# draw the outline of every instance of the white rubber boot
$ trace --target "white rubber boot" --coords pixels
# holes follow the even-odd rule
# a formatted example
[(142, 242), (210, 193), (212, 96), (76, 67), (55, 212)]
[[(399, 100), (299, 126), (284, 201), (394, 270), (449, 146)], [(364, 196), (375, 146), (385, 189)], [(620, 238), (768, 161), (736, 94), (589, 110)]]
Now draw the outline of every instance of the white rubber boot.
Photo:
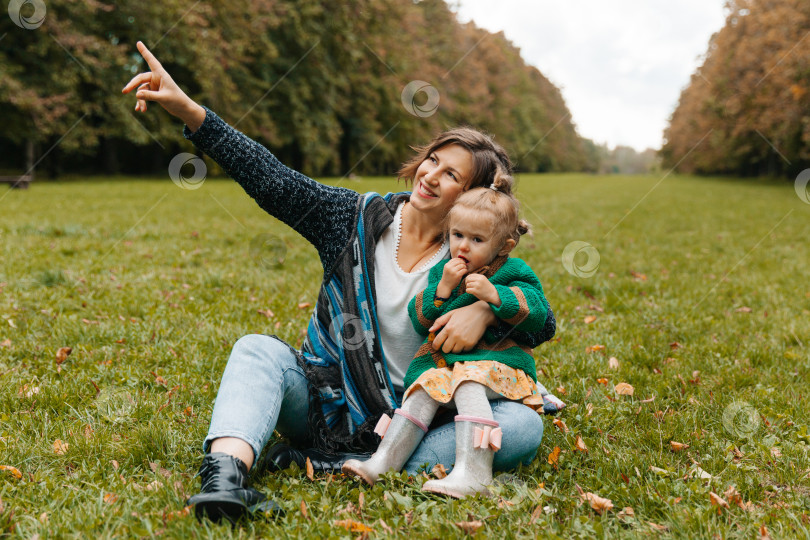
[(424, 491), (446, 495), (456, 498), (461, 498), (478, 493), (490, 494), (487, 488), (492, 482), (492, 466), (495, 450), (500, 448), (501, 440), (501, 432), (497, 422), (485, 418), (459, 415), (455, 417), (456, 443), (456, 461), (451, 472), (444, 479), (429, 480), (422, 485)]
[[(385, 429), (382, 441), (377, 451), (366, 462), (353, 459), (346, 461), (342, 467), (342, 472), (359, 477), (370, 485), (374, 484), (382, 474), (390, 470), (400, 471), (421, 441), (428, 429), (426, 425), (417, 418), (400, 409), (396, 409), (389, 425)], [(384, 415), (377, 427), (380, 428), (388, 417)]]

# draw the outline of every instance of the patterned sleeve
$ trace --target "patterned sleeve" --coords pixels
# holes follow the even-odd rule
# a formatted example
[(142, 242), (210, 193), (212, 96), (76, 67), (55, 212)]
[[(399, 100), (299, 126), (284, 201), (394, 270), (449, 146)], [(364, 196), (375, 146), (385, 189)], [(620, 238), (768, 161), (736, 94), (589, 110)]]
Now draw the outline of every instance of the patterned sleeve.
[(185, 125), (184, 136), (221, 166), (226, 173), (240, 184), (247, 193), (267, 212), (297, 231), (317, 249), (325, 269), (329, 269), (351, 237), (360, 194), (348, 189), (323, 185), (284, 165), (266, 148), (229, 125), (212, 111), (206, 108), (206, 116), (202, 126), (193, 134)]
[(418, 293), (409, 303), (408, 308), (409, 314), (413, 327), (420, 335), (427, 336), (429, 328), (433, 325), (433, 322), (447, 311), (445, 302), (434, 302), (435, 298), (436, 290), (441, 279), (443, 268), (448, 260), (442, 260), (429, 270), (428, 285), (425, 290)]

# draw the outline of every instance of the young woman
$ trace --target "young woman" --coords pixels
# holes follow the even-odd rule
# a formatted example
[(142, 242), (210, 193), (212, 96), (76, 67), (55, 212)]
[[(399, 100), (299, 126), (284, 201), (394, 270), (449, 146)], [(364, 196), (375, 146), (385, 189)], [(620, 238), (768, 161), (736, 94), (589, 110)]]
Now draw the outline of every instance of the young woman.
[[(440, 223), (460, 192), (490, 183), (498, 167), (512, 170), (506, 152), (483, 133), (465, 127), (440, 134), (400, 169), (400, 177), (413, 182), (413, 192), (381, 195), (322, 185), (283, 165), (267, 150), (185, 95), (147, 48), (140, 42), (136, 45), (152, 71), (136, 75), (121, 91), (136, 91), (136, 111), (146, 112), (148, 101), (154, 101), (185, 122), (184, 135), (219, 164), (264, 210), (292, 227), (317, 249), (325, 276), (301, 352), (273, 336), (249, 335), (236, 341), (221, 381), (204, 447), (206, 453), (200, 471), (202, 491), (189, 499), (198, 516), (233, 519), (258, 509), (271, 510), (278, 506), (247, 484), (247, 473), (276, 429), (298, 446), (333, 452), (371, 452), (380, 440), (373, 430), (382, 413), (392, 413), (401, 401), (405, 371), (423, 339), (409, 324), (407, 302), (427, 285), (428, 269), (449, 254)], [(473, 348), (487, 329), (533, 347), (553, 336), (555, 327), (552, 315), (541, 332), (524, 333), (498, 322), (487, 302), (478, 302), (436, 319), (434, 347), (446, 352), (459, 352)], [(501, 425), (506, 452), (499, 452), (493, 466), (504, 471), (533, 458), (542, 438), (543, 423), (539, 416), (521, 403), (493, 402), (493, 414)], [(405, 467), (412, 472), (425, 463), (450, 465), (455, 457), (453, 423), (430, 430)]]

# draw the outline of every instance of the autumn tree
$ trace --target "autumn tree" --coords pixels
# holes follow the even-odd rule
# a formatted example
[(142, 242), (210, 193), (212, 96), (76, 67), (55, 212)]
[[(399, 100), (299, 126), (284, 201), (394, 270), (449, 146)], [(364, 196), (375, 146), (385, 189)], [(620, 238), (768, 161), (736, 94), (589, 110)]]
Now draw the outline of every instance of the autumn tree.
[(703, 63), (684, 90), (665, 134), (665, 143), (661, 152), (665, 165), (686, 172), (746, 175), (783, 175), (792, 176), (810, 165), (810, 43), (810, 4), (805, 0), (733, 0), (726, 3), (728, 14), (724, 28), (712, 37)]

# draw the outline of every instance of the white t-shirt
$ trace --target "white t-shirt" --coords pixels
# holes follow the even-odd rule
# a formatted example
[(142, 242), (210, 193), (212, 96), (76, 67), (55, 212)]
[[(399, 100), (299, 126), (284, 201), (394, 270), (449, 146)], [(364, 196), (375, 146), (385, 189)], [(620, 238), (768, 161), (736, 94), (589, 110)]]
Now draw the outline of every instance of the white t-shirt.
[(404, 378), (408, 367), (424, 338), (414, 330), (408, 314), (408, 304), (413, 297), (427, 287), (429, 270), (439, 261), (449, 255), (449, 246), (445, 242), (433, 257), (419, 268), (409, 273), (402, 270), (397, 263), (396, 256), (399, 238), (403, 203), (397, 209), (392, 223), (378, 240), (374, 256), (375, 270), (375, 286), (377, 305), (377, 315), (380, 331), (380, 339), (390, 378), (396, 390), (402, 391)]

